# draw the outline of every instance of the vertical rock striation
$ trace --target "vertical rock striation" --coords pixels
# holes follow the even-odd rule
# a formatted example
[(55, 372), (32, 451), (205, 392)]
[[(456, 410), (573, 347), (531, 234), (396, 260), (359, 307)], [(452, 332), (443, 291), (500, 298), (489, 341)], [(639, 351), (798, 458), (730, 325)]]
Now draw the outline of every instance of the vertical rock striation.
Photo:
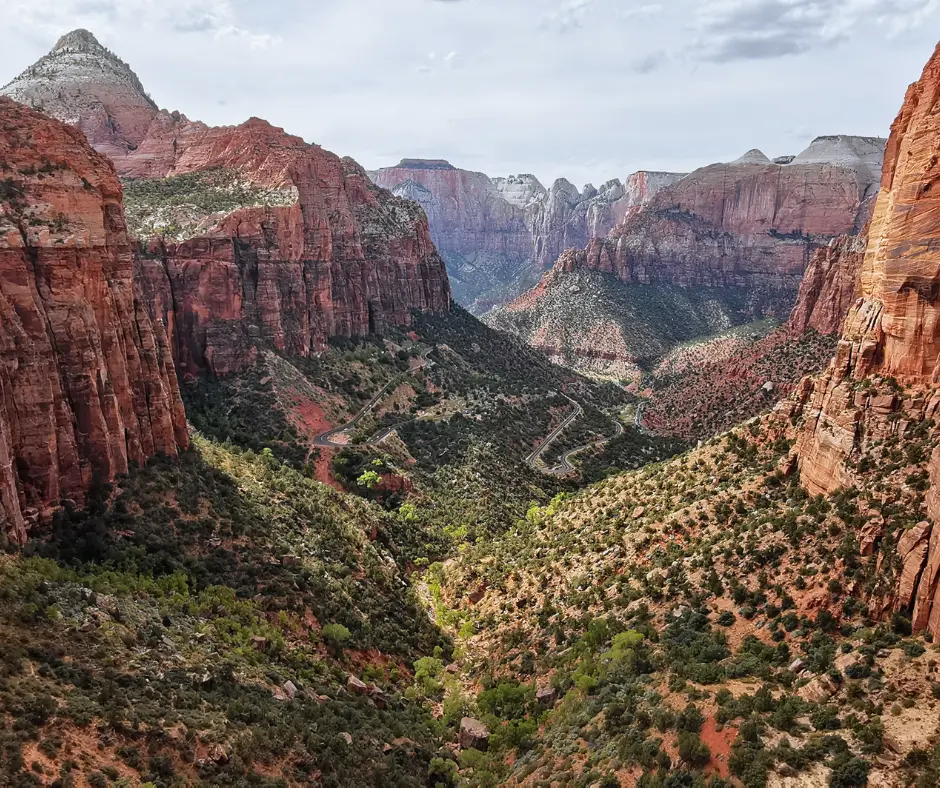
[[(881, 192), (876, 202), (858, 280), (857, 297), (846, 318), (837, 352), (827, 372), (817, 382), (809, 381), (792, 409), (801, 409), (805, 421), (797, 445), (802, 482), (811, 493), (827, 493), (856, 481), (850, 459), (859, 451), (904, 430), (906, 425), (940, 417), (940, 200), (940, 50), (939, 46), (918, 81), (908, 89), (902, 109), (892, 127), (885, 157)], [(900, 572), (894, 603), (897, 610), (911, 609), (914, 631), (928, 630), (936, 640), (940, 633), (940, 450), (935, 451), (928, 464), (930, 486), (925, 497), (929, 519), (906, 531), (895, 546)], [(888, 380), (895, 393), (873, 395), (866, 383)]]
[(147, 138), (150, 149), (177, 150), (176, 158), (152, 157), (143, 146), (124, 162), (125, 168), (159, 177), (220, 170), (230, 170), (249, 182), (297, 194), (293, 205), (241, 208), (224, 215), (212, 231), (190, 238), (150, 242), (140, 256), (137, 272), (153, 314), (171, 326), (175, 356), (183, 372), (229, 374), (252, 364), (260, 343), (290, 355), (306, 356), (323, 348), (330, 337), (351, 337), (383, 332), (391, 326), (411, 324), (411, 309), (440, 314), (450, 309), (450, 290), (445, 266), (431, 239), (426, 216), (419, 205), (373, 185), (361, 167), (255, 118), (238, 127), (210, 129), (183, 122), (173, 130), (175, 145), (162, 145), (153, 137)]
[(47, 515), (66, 499), (79, 503), (95, 481), (109, 481), (156, 454), (174, 455), (188, 443), (185, 419), (164, 325), (153, 321), (137, 295), (132, 277), (132, 254), (121, 205), (122, 187), (108, 159), (92, 151), (81, 133), (6, 99), (0, 97), (0, 158), (5, 176), (0, 180), (0, 531), (16, 542), (24, 542), (30, 523)]
[(855, 302), (859, 275), (867, 244), (865, 236), (852, 236), (844, 235), (832, 240), (828, 246), (818, 249), (810, 261), (801, 282), (796, 304), (789, 320), (789, 327), (795, 333), (799, 334), (811, 329), (823, 334), (836, 334), (840, 332), (846, 315)]
[(428, 215), (433, 239), (447, 262), (457, 299), (480, 313), (523, 292), (568, 248), (586, 246), (591, 239), (605, 236), (630, 213), (649, 202), (659, 191), (683, 178), (683, 174), (644, 172), (634, 173), (625, 184), (615, 178), (596, 188), (589, 183), (581, 190), (565, 179), (558, 179), (547, 189), (533, 175), (526, 174), (491, 179), (484, 174), (457, 169), (446, 161), (407, 159), (395, 166), (371, 173), (376, 184), (420, 203)]

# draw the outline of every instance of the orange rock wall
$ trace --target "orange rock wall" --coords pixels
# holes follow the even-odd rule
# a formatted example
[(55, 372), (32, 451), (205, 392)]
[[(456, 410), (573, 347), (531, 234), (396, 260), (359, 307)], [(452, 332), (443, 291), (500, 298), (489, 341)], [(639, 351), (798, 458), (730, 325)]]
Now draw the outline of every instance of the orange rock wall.
[(29, 526), (67, 499), (79, 504), (94, 481), (109, 481), (156, 454), (174, 455), (188, 443), (185, 418), (164, 325), (152, 320), (136, 294), (132, 278), (132, 255), (123, 215), (121, 186), (108, 159), (92, 151), (81, 133), (4, 98), (0, 100), (0, 156), (6, 176), (0, 180), (0, 486), (0, 532), (17, 543), (25, 541)]

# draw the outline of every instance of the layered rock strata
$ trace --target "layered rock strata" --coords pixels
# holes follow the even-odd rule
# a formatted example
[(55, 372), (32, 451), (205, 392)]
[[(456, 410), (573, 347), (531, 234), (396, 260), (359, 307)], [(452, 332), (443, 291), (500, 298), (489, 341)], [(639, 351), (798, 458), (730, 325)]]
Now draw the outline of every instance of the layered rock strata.
[(231, 373), (252, 363), (260, 345), (302, 356), (321, 349), (330, 337), (359, 336), (410, 323), (412, 310), (440, 313), (450, 308), (450, 290), (444, 263), (433, 245), (426, 217), (418, 205), (374, 186), (359, 166), (254, 117), (237, 127), (210, 127), (179, 114), (156, 109), (131, 70), (86, 31), (77, 31), (64, 37), (50, 53), (3, 90), (83, 130), (94, 147), (110, 156), (121, 177), (133, 180), (135, 228), (146, 227), (162, 237), (144, 240), (138, 271), (149, 311), (169, 328), (175, 360), (186, 373)]
[(684, 177), (680, 174), (648, 172), (634, 173), (625, 184), (616, 178), (597, 188), (589, 184), (580, 190), (563, 178), (546, 188), (532, 174), (490, 179), (486, 174), (458, 169), (445, 161), (406, 159), (398, 165), (370, 173), (376, 184), (420, 203), (428, 215), (433, 239), (447, 262), (457, 299), (479, 312), (521, 293), (568, 248), (586, 245), (592, 238), (605, 236), (632, 211), (646, 204), (657, 192)]
[[(902, 110), (894, 122), (885, 157), (881, 191), (872, 216), (868, 245), (858, 278), (857, 299), (846, 317), (837, 353), (825, 375), (816, 381), (806, 381), (799, 397), (788, 405), (790, 412), (803, 414), (804, 424), (797, 446), (802, 482), (811, 493), (825, 493), (855, 483), (852, 458), (862, 450), (927, 420), (940, 418), (940, 251), (940, 158), (937, 153), (940, 140), (940, 46), (917, 82), (908, 89)], [(940, 637), (940, 478), (940, 449), (929, 459), (930, 485), (926, 498), (928, 519), (905, 533), (895, 547), (901, 570), (894, 604), (899, 609), (910, 609), (915, 630), (929, 629), (934, 638)]]
[(162, 322), (152, 320), (133, 283), (131, 246), (123, 216), (121, 185), (109, 160), (92, 151), (82, 133), (4, 98), (0, 98), (0, 161), (4, 170), (0, 182), (0, 532), (16, 543), (24, 542), (30, 526), (67, 500), (80, 505), (92, 484), (107, 482), (157, 454), (174, 455), (188, 443), (186, 424), (167, 337)]

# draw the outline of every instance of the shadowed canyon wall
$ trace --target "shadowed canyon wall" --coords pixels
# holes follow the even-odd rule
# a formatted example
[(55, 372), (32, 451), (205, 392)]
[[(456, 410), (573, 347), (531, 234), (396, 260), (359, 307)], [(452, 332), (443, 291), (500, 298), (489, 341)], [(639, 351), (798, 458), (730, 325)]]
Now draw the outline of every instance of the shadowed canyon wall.
[(132, 253), (121, 206), (122, 187), (109, 160), (91, 150), (82, 133), (0, 97), (0, 160), (7, 175), (0, 181), (0, 505), (0, 531), (16, 542), (24, 542), (29, 526), (66, 500), (82, 504), (86, 490), (96, 481), (109, 481), (157, 453), (173, 455), (188, 443), (185, 419), (164, 326), (150, 319), (132, 279)]

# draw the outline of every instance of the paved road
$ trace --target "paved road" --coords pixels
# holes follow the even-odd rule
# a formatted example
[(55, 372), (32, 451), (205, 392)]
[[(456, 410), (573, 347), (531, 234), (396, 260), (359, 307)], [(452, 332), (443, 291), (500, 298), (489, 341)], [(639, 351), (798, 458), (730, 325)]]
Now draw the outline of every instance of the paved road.
[[(349, 436), (366, 416), (371, 413), (386, 395), (400, 384), (411, 374), (411, 370), (398, 375), (391, 380), (376, 393), (372, 398), (357, 414), (352, 420), (341, 426), (317, 435), (313, 441), (313, 446), (321, 448), (345, 448), (349, 443), (339, 443), (334, 440), (339, 435)], [(382, 429), (363, 443), (366, 445), (375, 445), (385, 440), (400, 424)], [(422, 357), (426, 363), (426, 367), (431, 367), (435, 363), (428, 358), (435, 347), (431, 347), (424, 352)]]
[(614, 423), (616, 428), (616, 434), (610, 438), (606, 438), (574, 448), (570, 450), (560, 457), (558, 465), (553, 468), (545, 470), (546, 472), (555, 475), (564, 475), (576, 472), (576, 468), (572, 466), (570, 461), (572, 457), (584, 451), (594, 448), (599, 448), (610, 442), (614, 437), (618, 437), (624, 433), (625, 429), (622, 423), (618, 420), (614, 419)]
[(573, 412), (557, 427), (548, 436), (531, 454), (527, 456), (525, 461), (530, 467), (535, 468), (539, 459), (544, 452), (558, 437), (567, 427), (583, 414), (583, 408), (579, 403), (566, 394), (562, 394), (574, 407)]

